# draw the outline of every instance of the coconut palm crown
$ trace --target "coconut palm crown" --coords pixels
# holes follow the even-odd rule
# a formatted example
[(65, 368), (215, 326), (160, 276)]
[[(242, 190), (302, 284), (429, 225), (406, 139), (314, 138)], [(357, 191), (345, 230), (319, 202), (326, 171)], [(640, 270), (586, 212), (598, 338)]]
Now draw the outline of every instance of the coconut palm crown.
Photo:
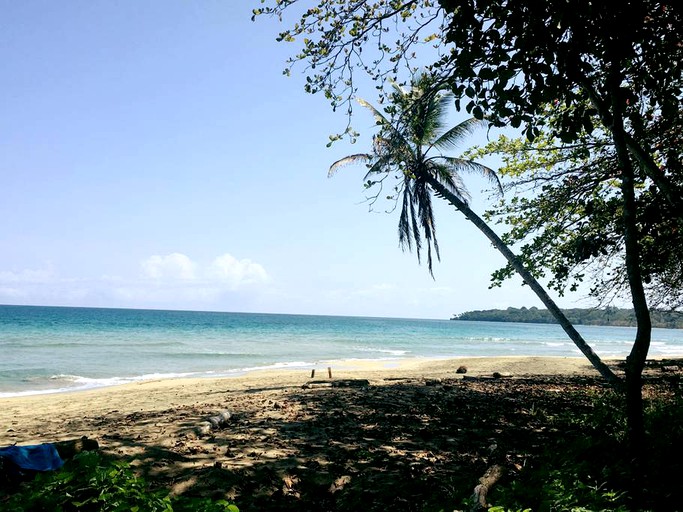
[(404, 250), (415, 247), (419, 260), (423, 237), (427, 245), (428, 266), (432, 275), (432, 249), (440, 260), (436, 237), (431, 192), (452, 205), (480, 230), (503, 256), (548, 309), (575, 344), (607, 381), (621, 387), (621, 380), (596, 354), (525, 265), (490, 227), (468, 205), (468, 194), (460, 176), (461, 172), (476, 172), (488, 178), (502, 191), (497, 175), (487, 167), (471, 161), (442, 155), (442, 151), (451, 149), (483, 122), (470, 119), (450, 129), (446, 129), (445, 118), (452, 99), (449, 94), (433, 86), (427, 77), (422, 76), (413, 82), (411, 88), (406, 90), (396, 86), (389, 106), (384, 110), (390, 115), (389, 119), (365, 101), (359, 101), (374, 114), (380, 132), (375, 136), (372, 153), (349, 155), (330, 166), (329, 175), (333, 175), (341, 166), (353, 163), (365, 163), (367, 167), (366, 186), (381, 184), (387, 176), (396, 175), (399, 181), (394, 198), (400, 203), (399, 240)]
[(419, 262), (425, 240), (428, 268), (433, 277), (433, 262), (432, 251), (440, 261), (430, 186), (427, 178), (432, 177), (466, 204), (470, 197), (461, 177), (462, 172), (473, 172), (485, 176), (493, 182), (498, 191), (503, 191), (496, 173), (484, 165), (468, 160), (444, 155), (444, 151), (453, 149), (462, 143), (464, 138), (485, 125), (484, 121), (469, 119), (448, 129), (447, 120), (448, 111), (454, 100), (451, 94), (433, 86), (428, 76), (422, 75), (413, 80), (410, 88), (403, 88), (393, 83), (394, 90), (390, 97), (391, 103), (385, 110), (389, 118), (363, 99), (358, 100), (361, 105), (369, 109), (374, 115), (379, 131), (373, 138), (372, 152), (349, 155), (331, 164), (328, 176), (332, 176), (340, 167), (355, 163), (364, 163), (368, 170), (364, 179), (366, 186), (376, 185), (390, 175), (396, 176), (399, 181), (392, 196), (401, 207), (398, 227), (399, 243), (404, 250), (415, 250)]

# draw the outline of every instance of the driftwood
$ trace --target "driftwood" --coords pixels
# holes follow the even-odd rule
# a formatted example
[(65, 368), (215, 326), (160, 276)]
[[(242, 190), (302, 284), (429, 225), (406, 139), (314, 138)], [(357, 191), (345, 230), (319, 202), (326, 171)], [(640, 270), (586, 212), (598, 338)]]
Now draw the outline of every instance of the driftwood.
[(476, 512), (488, 509), (487, 499), (487, 495), (490, 490), (504, 474), (504, 468), (499, 465), (494, 465), (489, 468), (484, 475), (479, 480), (479, 484), (474, 488), (472, 512)]
[(195, 433), (198, 435), (206, 435), (210, 434), (212, 430), (217, 430), (225, 427), (229, 423), (231, 416), (230, 411), (224, 410), (214, 416), (209, 417), (204, 421), (200, 422), (195, 429)]
[(306, 383), (304, 383), (301, 387), (302, 389), (321, 388), (330, 388), (332, 387), (332, 383), (328, 381), (310, 381)]
[(365, 387), (369, 386), (369, 381), (366, 379), (345, 379), (339, 380), (332, 381), (332, 387)]
[(334, 380), (330, 381), (326, 380), (320, 380), (310, 381), (301, 386), (304, 389), (318, 388), (341, 387), (365, 387), (369, 386), (369, 381), (366, 379), (342, 379), (338, 380)]
[(463, 375), (462, 380), (469, 381), (488, 381), (501, 379), (506, 378), (511, 378), (513, 374), (507, 373), (494, 372), (490, 375), (484, 376), (477, 376)]

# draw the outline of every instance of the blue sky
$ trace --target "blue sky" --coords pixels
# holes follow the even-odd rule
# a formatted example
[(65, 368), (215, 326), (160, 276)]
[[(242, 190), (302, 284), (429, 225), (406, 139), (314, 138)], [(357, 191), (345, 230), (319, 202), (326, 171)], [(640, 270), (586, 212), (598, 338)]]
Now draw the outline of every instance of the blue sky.
[[(517, 279), (500, 289), (488, 290), (489, 274), (504, 261), (472, 226), (446, 205), (437, 209), (437, 227), (443, 256), (433, 279), (413, 254), (402, 253), (397, 244), (396, 215), (368, 211), (361, 180), (364, 169), (349, 167), (333, 179), (326, 178), (327, 167), (341, 156), (365, 150), (372, 131), (373, 120), (359, 108), (354, 124), (364, 134), (355, 146), (343, 141), (327, 148), (328, 135), (344, 128), (346, 117), (332, 112), (324, 98), (303, 93), (304, 77), (296, 69), (288, 79), (282, 75), (285, 60), (297, 48), (274, 41), (280, 27), (276, 20), (249, 20), (255, 1), (84, 1), (60, 2), (27, 0), (0, 4), (0, 192), (0, 304), (18, 304), (150, 308), (437, 318), (472, 309), (541, 304)], [(478, 194), (487, 184), (477, 178), (468, 180), (475, 210), (484, 211), (487, 195)], [(371, 86), (359, 93), (372, 102)]]

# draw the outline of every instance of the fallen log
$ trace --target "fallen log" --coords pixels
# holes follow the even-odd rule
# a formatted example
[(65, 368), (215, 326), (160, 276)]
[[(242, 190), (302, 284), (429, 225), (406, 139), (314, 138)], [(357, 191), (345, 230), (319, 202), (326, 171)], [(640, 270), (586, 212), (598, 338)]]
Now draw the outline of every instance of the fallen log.
[(338, 380), (332, 381), (332, 387), (365, 387), (369, 386), (369, 381), (366, 379), (346, 379), (342, 380)]
[(310, 381), (301, 386), (304, 389), (316, 388), (339, 387), (366, 387), (370, 385), (369, 381), (366, 379), (342, 379), (340, 380), (320, 380)]
[(229, 422), (231, 418), (230, 412), (226, 410), (220, 412), (216, 415), (212, 416), (201, 422), (196, 426), (194, 430), (197, 435), (206, 435), (210, 434), (212, 430), (217, 430), (225, 427)]
[(473, 499), (472, 512), (477, 512), (488, 509), (487, 497), (488, 493), (492, 488), (504, 474), (504, 468), (499, 465), (494, 465), (489, 468), (484, 475), (479, 479), (479, 483), (474, 490)]

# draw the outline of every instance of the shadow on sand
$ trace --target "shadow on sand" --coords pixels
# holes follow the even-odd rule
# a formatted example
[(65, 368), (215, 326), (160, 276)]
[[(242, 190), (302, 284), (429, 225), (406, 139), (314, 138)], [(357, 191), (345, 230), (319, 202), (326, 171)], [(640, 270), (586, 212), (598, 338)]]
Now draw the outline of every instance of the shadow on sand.
[[(591, 409), (594, 396), (608, 391), (598, 379), (549, 377), (528, 379), (457, 379), (436, 381), (408, 380), (360, 387), (252, 390), (237, 397), (228, 392), (211, 407), (178, 409), (105, 418), (112, 433), (100, 442), (107, 453), (130, 459), (148, 481), (182, 494), (230, 499), (243, 511), (282, 510), (451, 510), (461, 508), (480, 478), (492, 464), (502, 464), (512, 477), (549, 446), (586, 435), (578, 426), (573, 430), (548, 428), (548, 417)], [(213, 430), (207, 435), (196, 435), (194, 427), (209, 415), (228, 409), (232, 416), (223, 428)], [(150, 439), (143, 433), (133, 437), (121, 433), (130, 422), (150, 433)]]

